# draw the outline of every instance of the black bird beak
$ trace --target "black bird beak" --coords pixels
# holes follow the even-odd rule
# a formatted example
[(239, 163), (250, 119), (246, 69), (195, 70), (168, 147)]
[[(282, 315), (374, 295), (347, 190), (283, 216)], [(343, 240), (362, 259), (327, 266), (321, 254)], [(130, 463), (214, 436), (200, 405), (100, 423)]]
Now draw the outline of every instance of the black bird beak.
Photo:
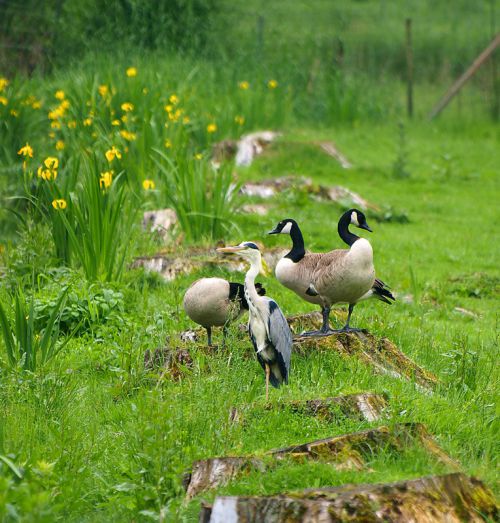
[(272, 234), (276, 234), (280, 233), (280, 230), (279, 230), (277, 228), (273, 229), (274, 230), (268, 232), (267, 234), (271, 235)]
[(359, 228), (366, 230), (370, 232), (373, 232), (371, 228), (369, 227), (367, 223), (365, 223), (361, 225), (360, 224)]

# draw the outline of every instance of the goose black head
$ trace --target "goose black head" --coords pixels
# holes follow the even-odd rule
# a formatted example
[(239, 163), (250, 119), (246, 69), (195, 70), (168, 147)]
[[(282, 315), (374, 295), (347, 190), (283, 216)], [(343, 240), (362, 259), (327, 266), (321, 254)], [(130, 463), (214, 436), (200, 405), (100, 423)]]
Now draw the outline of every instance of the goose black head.
[(357, 209), (350, 209), (344, 214), (350, 216), (350, 223), (360, 228), (368, 231), (373, 232), (371, 228), (368, 225), (364, 213)]
[(277, 226), (273, 230), (268, 232), (268, 234), (290, 234), (293, 225), (297, 225), (296, 221), (292, 219), (285, 219), (281, 221), (277, 224)]

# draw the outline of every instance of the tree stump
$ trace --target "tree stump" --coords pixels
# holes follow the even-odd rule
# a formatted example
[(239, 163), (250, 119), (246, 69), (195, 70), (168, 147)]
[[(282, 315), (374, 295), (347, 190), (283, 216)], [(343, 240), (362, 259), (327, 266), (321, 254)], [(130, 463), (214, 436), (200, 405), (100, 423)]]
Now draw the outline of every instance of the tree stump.
[(368, 421), (370, 422), (380, 420), (388, 406), (388, 404), (384, 396), (378, 394), (368, 393), (361, 393), (320, 399), (302, 400), (293, 401), (286, 403), (280, 403), (276, 405), (271, 405), (265, 408), (289, 409), (293, 412), (322, 419), (326, 421), (334, 421), (339, 418), (347, 418), (362, 421)]
[(353, 433), (328, 438), (268, 451), (260, 459), (254, 456), (238, 457), (225, 457), (211, 458), (194, 462), (192, 468), (192, 472), (185, 474), (184, 481), (188, 499), (207, 489), (226, 484), (237, 477), (243, 472), (248, 472), (253, 469), (265, 470), (267, 465), (286, 458), (290, 458), (300, 461), (312, 460), (327, 463), (340, 470), (349, 469), (362, 469), (367, 461), (371, 460), (374, 453), (389, 450), (396, 452), (403, 452), (408, 448), (414, 445), (420, 445), (441, 462), (455, 469), (459, 468), (458, 463), (453, 460), (441, 449), (427, 430), (424, 425), (417, 423), (411, 424), (398, 424), (392, 427), (384, 426)]
[(144, 364), (145, 370), (152, 371), (156, 369), (161, 370), (163, 375), (167, 374), (173, 379), (178, 379), (186, 368), (191, 368), (193, 364), (192, 358), (188, 350), (176, 348), (172, 349), (168, 347), (161, 347), (151, 351), (147, 349), (144, 355)]
[(207, 523), (261, 523), (341, 523), (345, 522), (394, 523), (398, 522), (447, 523), (498, 521), (499, 511), (492, 492), (479, 480), (460, 473), (454, 473), (445, 475), (425, 477), (412, 480), (378, 484), (345, 485), (338, 487), (305, 490), (301, 492), (264, 497), (216, 497), (213, 507), (203, 504), (199, 521)]
[(396, 345), (387, 338), (378, 338), (367, 332), (357, 332), (355, 333), (339, 333), (328, 336), (308, 337), (298, 336), (294, 338), (294, 352), (301, 354), (306, 354), (310, 352), (326, 351), (331, 350), (335, 351), (344, 357), (357, 357), (365, 363), (371, 366), (378, 372), (396, 377), (414, 381), (420, 386), (426, 389), (433, 389), (439, 381), (435, 375), (419, 366), (398, 349)]

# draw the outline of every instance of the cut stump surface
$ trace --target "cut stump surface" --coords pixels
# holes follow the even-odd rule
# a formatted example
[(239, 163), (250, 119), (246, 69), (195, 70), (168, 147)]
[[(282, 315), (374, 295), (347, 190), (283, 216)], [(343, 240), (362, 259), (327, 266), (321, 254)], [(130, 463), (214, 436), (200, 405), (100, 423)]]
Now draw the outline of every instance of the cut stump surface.
[(200, 522), (213, 523), (231, 522), (236, 523), (297, 523), (301, 522), (314, 523), (368, 522), (400, 523), (409, 522), (434, 523), (449, 523), (498, 521), (499, 511), (492, 492), (480, 481), (459, 472), (445, 475), (426, 477), (406, 481), (378, 484), (345, 485), (338, 487), (306, 490), (301, 492), (265, 497), (217, 497), (213, 506), (203, 505), (200, 515)]

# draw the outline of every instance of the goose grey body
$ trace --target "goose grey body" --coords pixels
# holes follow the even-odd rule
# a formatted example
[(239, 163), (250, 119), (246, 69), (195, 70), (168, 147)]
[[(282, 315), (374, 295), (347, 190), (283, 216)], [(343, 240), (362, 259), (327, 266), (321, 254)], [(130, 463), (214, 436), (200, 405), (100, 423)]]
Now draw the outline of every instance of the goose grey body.
[(215, 326), (223, 326), (229, 321), (236, 319), (243, 311), (239, 305), (234, 301), (229, 299), (230, 287), (230, 283), (224, 279), (220, 278), (203, 278), (196, 281), (189, 287), (184, 296), (183, 305), (187, 314), (192, 320), (205, 328)]
[[(189, 287), (184, 296), (183, 303), (184, 310), (190, 319), (202, 326), (207, 330), (208, 338), (208, 344), (212, 345), (211, 334), (211, 327), (224, 327), (239, 317), (248, 309), (248, 305), (244, 297), (244, 288), (242, 284), (230, 282), (224, 279), (215, 277), (213, 278), (202, 278), (196, 281)], [(257, 283), (260, 294), (264, 294), (265, 290)]]
[[(376, 279), (373, 261), (373, 251), (370, 242), (353, 234), (348, 229), (349, 224), (371, 231), (362, 212), (351, 208), (341, 217), (338, 228), (340, 237), (351, 247), (347, 249), (339, 249), (324, 253), (306, 253), (302, 235), (297, 223), (292, 219), (282, 220), (270, 234), (290, 234), (293, 241), (293, 249), (277, 263), (275, 274), (278, 280), (305, 300), (321, 306), (323, 317), (322, 335), (333, 331), (329, 328), (328, 321), (330, 307), (336, 303), (349, 303), (349, 314), (347, 323), (343, 330), (353, 330), (348, 326), (353, 307), (358, 302), (371, 297), (376, 297), (388, 303), (394, 298), (381, 281)], [(319, 334), (315, 331), (311, 334)]]
[(277, 303), (269, 297), (259, 296), (255, 283), (255, 278), (261, 269), (261, 253), (253, 242), (244, 242), (238, 246), (221, 248), (217, 251), (227, 253), (237, 253), (250, 262), (250, 268), (246, 274), (244, 290), (249, 309), (248, 331), (259, 362), (266, 374), (266, 401), (268, 397), (269, 382), (275, 387), (279, 387), (283, 383), (288, 383), (291, 355), (292, 341), (292, 334), (286, 320)]

